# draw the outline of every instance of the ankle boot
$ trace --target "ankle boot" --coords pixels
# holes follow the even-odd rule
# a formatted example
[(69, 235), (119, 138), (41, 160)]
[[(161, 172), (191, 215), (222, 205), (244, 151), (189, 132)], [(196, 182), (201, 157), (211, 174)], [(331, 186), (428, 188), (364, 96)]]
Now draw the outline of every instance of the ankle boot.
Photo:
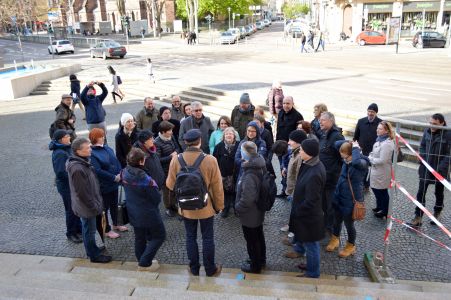
[(326, 251), (331, 252), (335, 251), (339, 246), (339, 237), (335, 236), (336, 235), (331, 235), (331, 238), (327, 246), (326, 247)]
[[(441, 213), (442, 212), (434, 212), (434, 214), (433, 214), (436, 219), (439, 220)], [(436, 224), (435, 222), (431, 220), (430, 223), (432, 225), (436, 225)]]
[(354, 255), (356, 251), (356, 249), (355, 245), (351, 244), (352, 243), (347, 242), (345, 248), (341, 251), (339, 253), (339, 257), (345, 258), (351, 255)]
[(412, 227), (420, 227), (422, 224), (422, 218), (421, 216), (417, 216), (409, 223), (406, 224)]

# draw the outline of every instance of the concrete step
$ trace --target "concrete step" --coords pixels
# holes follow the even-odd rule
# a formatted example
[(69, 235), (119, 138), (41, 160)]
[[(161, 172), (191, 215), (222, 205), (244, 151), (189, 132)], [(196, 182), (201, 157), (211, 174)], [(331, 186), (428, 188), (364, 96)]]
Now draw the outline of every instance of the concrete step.
[(212, 94), (220, 96), (226, 96), (228, 95), (227, 92), (226, 92), (222, 90), (212, 88), (196, 87), (191, 87), (191, 90), (205, 93)]
[(34, 91), (29, 94), (31, 96), (44, 95), (48, 95), (48, 92), (44, 91)]

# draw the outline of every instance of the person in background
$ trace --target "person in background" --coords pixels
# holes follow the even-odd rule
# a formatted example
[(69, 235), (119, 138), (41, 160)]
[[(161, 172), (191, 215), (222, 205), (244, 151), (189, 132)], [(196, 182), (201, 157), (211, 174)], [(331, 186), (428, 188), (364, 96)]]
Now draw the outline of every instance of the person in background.
[[(103, 107), (103, 102), (108, 94), (108, 90), (102, 82), (96, 82), (92, 81), (83, 89), (81, 96), (81, 100), (86, 110), (86, 120), (89, 132), (93, 128), (100, 128), (104, 129), (105, 135), (107, 134), (105, 119), (106, 113)], [(99, 86), (102, 90), (102, 94), (96, 96), (96, 90), (94, 86), (95, 84)]]
[(358, 142), (340, 141), (336, 141), (335, 146), (339, 151), (344, 162), (334, 195), (333, 204), (335, 214), (334, 221), (333, 233), (325, 251), (332, 252), (339, 248), (340, 235), (343, 222), (345, 225), (348, 238), (346, 245), (339, 253), (339, 257), (345, 258), (356, 253), (356, 248), (355, 244), (356, 238), (356, 231), (352, 214), (354, 207), (354, 201), (364, 202), (363, 191), (363, 179), (366, 175), (369, 164), (368, 158), (362, 154), (360, 147)]
[(136, 118), (136, 124), (137, 130), (151, 130), (154, 122), (158, 121), (159, 117), (159, 111), (155, 108), (153, 100), (151, 97), (145, 97), (144, 100), (144, 107), (137, 113)]
[(322, 134), (321, 132), (320, 119), (321, 115), (323, 112), (327, 112), (328, 110), (326, 105), (322, 103), (321, 103), (314, 105), (314, 118), (311, 122), (311, 125), (312, 131), (318, 138), (319, 139), (320, 138)]
[(80, 218), (75, 215), (72, 209), (71, 198), (67, 171), (65, 166), (68, 159), (72, 153), (71, 150), (70, 132), (63, 129), (59, 129), (54, 132), (53, 138), (49, 145), (49, 150), (52, 151), (52, 163), (55, 174), (55, 181), (57, 190), (63, 200), (65, 210), (66, 232), (66, 236), (68, 240), (74, 243), (81, 243), (83, 242), (80, 236), (81, 232), (81, 225)]
[[(182, 152), (180, 147), (177, 141), (174, 136), (173, 131), (174, 125), (166, 121), (162, 121), (159, 126), (159, 132), (158, 136), (155, 140), (156, 150), (157, 148), (157, 154), (164, 172), (164, 183), (168, 177), (169, 167), (170, 163), (172, 159)], [(162, 187), (163, 195), (163, 202), (166, 209), (166, 215), (170, 217), (174, 217), (177, 213), (177, 206), (175, 198), (172, 192), (163, 183)]]
[(279, 111), (282, 109), (284, 96), (281, 82), (278, 80), (274, 80), (274, 81), (270, 90), (267, 97), (266, 104), (268, 105), (271, 116), (273, 116), (277, 119)]
[(180, 122), (184, 115), (180, 96), (174, 95), (176, 96), (173, 96), (172, 100), (171, 115), (172, 117)]
[[(118, 226), (118, 185), (120, 181), (120, 176), (121, 166), (112, 149), (104, 143), (105, 136), (103, 130), (99, 128), (95, 128), (90, 131), (89, 136), (92, 146), (91, 163), (94, 168), (99, 181), (101, 194), (103, 201), (103, 205), (106, 217), (105, 236), (112, 239), (120, 237), (121, 236), (113, 230), (123, 232), (129, 229), (125, 226)], [(108, 212), (110, 212), (113, 227), (110, 226), (108, 218)]]
[(185, 119), (191, 116), (191, 103), (185, 103), (183, 106), (183, 111), (184, 117), (179, 121), (181, 122)]
[[(264, 128), (268, 130), (271, 134), (273, 141), (274, 139), (274, 134), (272, 125), (276, 123), (275, 122), (273, 119), (272, 122), (268, 121), (265, 119), (264, 126)], [(262, 106), (256, 106), (255, 111), (254, 119), (256, 114), (257, 116), (257, 114), (265, 118), (265, 116), (265, 112)]]
[(55, 109), (56, 115), (54, 125), (55, 125), (55, 129), (59, 129), (70, 130), (71, 139), (72, 141), (76, 138), (75, 129), (76, 116), (70, 108), (72, 101), (72, 96), (67, 94), (63, 94), (61, 98), (61, 102)]
[(253, 121), (256, 122), (259, 127), (260, 131), (260, 135), (263, 140), (265, 141), (267, 149), (267, 163), (271, 163), (272, 166), (272, 158), (273, 156), (272, 151), (272, 147), (274, 143), (274, 141), (272, 133), (264, 127), (265, 121), (264, 117), (258, 114), (255, 114), (254, 117)]
[(159, 112), (160, 112), (160, 116), (158, 121), (154, 122), (152, 126), (152, 131), (154, 135), (155, 138), (158, 137), (159, 131), (159, 127), (161, 123), (161, 122), (166, 121), (174, 125), (173, 130), (172, 130), (175, 136), (178, 136), (180, 129), (180, 122), (172, 117), (171, 109), (170, 108), (166, 106), (161, 106)]
[(73, 141), (71, 146), (73, 154), (69, 158), (66, 163), (66, 168), (68, 175), (71, 197), (72, 207), (74, 214), (81, 218), (83, 241), (86, 253), (92, 263), (107, 263), (113, 260), (111, 256), (102, 255), (100, 250), (96, 243), (95, 234), (97, 229), (96, 224), (96, 217), (102, 214), (103, 210), (102, 199), (99, 184), (94, 169), (90, 163), (91, 149), (89, 140), (85, 138), (78, 138)]
[(155, 82), (155, 77), (153, 73), (153, 67), (152, 62), (150, 58), (147, 58), (147, 74), (149, 77), (151, 81), (153, 81), (154, 84)]
[(296, 241), (301, 241), (306, 251), (307, 263), (298, 266), (303, 272), (298, 277), (320, 278), (320, 248), (319, 241), (323, 239), (325, 235), (325, 228), (322, 205), (322, 195), (326, 182), (326, 170), (319, 158), (319, 154), (320, 150), (318, 141), (314, 139), (306, 139), (301, 143), (300, 154), (302, 161), (293, 195), (289, 226), (289, 231), (294, 233)]
[[(449, 180), (450, 169), (451, 165), (451, 131), (437, 128), (425, 128), (420, 145), (419, 153), (424, 160), (445, 179)], [(421, 163), (418, 171), (419, 175), (419, 186), (417, 196), (417, 200), (424, 206), (426, 202), (425, 198), (429, 184), (435, 185), (435, 193), (434, 218), (439, 219), (444, 206), (444, 185)], [(436, 113), (431, 116), (429, 123), (435, 126), (447, 126), (445, 118), (442, 113)], [(411, 226), (418, 227), (422, 225), (422, 220), (423, 212), (416, 206), (415, 213), (415, 217), (410, 224)], [(430, 224), (433, 225), (437, 225), (431, 219)]]
[(73, 112), (77, 103), (80, 109), (83, 113), (83, 120), (86, 120), (86, 116), (85, 109), (82, 103), (80, 97), (81, 99), (80, 90), (81, 90), (80, 86), (80, 82), (74, 74), (69, 75), (71, 90), (70, 94), (72, 97), (72, 102), (71, 109)]
[(107, 68), (112, 76), (112, 84), (113, 88), (112, 93), (113, 100), (115, 104), (117, 103), (116, 100), (116, 95), (122, 101), (125, 96), (124, 94), (119, 87), (119, 86), (121, 83), (119, 81), (118, 76), (112, 66), (108, 66)]
[[(231, 121), (229, 117), (225, 116), (221, 116), (218, 121), (216, 129), (211, 135), (209, 141), (210, 153), (213, 153), (215, 146), (220, 143), (223, 139), (224, 128), (225, 129), (231, 126)], [(235, 134), (237, 135), (235, 140), (238, 141), (240, 140), (239, 137), (238, 133)]]
[(233, 110), (231, 115), (231, 119), (232, 125), (239, 134), (241, 140), (246, 136), (246, 131), (248, 123), (253, 120), (255, 107), (252, 104), (248, 93), (243, 93), (240, 98), (240, 102), (239, 105), (235, 106)]
[(134, 147), (127, 156), (127, 167), (122, 171), (121, 175), (127, 201), (127, 212), (129, 216), (130, 224), (134, 227), (135, 241), (135, 253), (138, 263), (138, 271), (144, 271), (155, 272), (159, 267), (159, 263), (154, 257), (166, 238), (166, 233), (159, 209), (159, 204), (161, 201), (161, 197), (158, 191), (158, 187), (153, 178), (144, 172), (145, 155), (143, 151)]
[(223, 185), (224, 195), (224, 209), (220, 216), (224, 218), (228, 217), (230, 209), (234, 206), (236, 195), (236, 188), (237, 170), (234, 161), (235, 156), (238, 149), (237, 133), (233, 127), (228, 127), (224, 129), (223, 134), (222, 141), (214, 147), (213, 155), (217, 160), (221, 173)]
[(312, 138), (318, 139), (318, 137), (312, 132), (311, 123), (307, 121), (303, 120), (301, 121), (299, 121), (297, 125), (297, 130), (300, 130), (306, 133), (307, 134), (307, 138), (311, 139)]
[(391, 174), (392, 164), (392, 159), (394, 152), (395, 146), (394, 142), (395, 134), (390, 123), (383, 121), (379, 123), (377, 130), (377, 138), (372, 151), (368, 157), (371, 164), (370, 177), (370, 186), (372, 189), (376, 199), (376, 208), (373, 209), (374, 215), (379, 218), (386, 218), (388, 213), (389, 197), (388, 189), (392, 178)]
[(119, 161), (121, 165), (121, 168), (125, 168), (126, 164), (126, 157), (128, 153), (132, 147), (134, 143), (136, 143), (138, 136), (138, 132), (136, 128), (136, 124), (132, 115), (128, 113), (123, 113), (121, 117), (120, 124), (118, 131), (115, 136), (115, 144), (116, 156)]

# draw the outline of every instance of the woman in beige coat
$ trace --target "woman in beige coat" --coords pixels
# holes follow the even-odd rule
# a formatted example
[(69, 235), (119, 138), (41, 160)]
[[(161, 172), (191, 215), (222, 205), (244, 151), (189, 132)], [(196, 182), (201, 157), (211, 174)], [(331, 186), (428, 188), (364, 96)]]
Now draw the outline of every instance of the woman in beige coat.
[(391, 177), (392, 159), (395, 145), (394, 144), (394, 132), (390, 123), (383, 121), (377, 126), (377, 138), (371, 153), (369, 155), (369, 159), (371, 164), (370, 175), (370, 184), (376, 199), (377, 206), (373, 210), (377, 218), (387, 218), (389, 199), (388, 189), (390, 185)]

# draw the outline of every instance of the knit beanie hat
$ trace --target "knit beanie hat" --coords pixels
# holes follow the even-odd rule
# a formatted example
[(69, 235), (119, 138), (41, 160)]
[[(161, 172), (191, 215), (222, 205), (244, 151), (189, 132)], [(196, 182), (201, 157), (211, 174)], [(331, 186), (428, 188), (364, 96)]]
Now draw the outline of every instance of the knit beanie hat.
[(131, 119), (134, 120), (134, 117), (129, 113), (123, 113), (121, 117), (121, 125), (124, 126), (125, 126), (126, 122)]
[(243, 93), (240, 98), (240, 104), (251, 104), (250, 97), (248, 93)]
[(306, 139), (301, 143), (301, 147), (304, 152), (308, 155), (312, 157), (314, 157), (318, 156), (319, 152), (319, 142), (315, 139)]
[(299, 144), (300, 144), (305, 140), (307, 139), (307, 136), (305, 132), (301, 130), (293, 130), (289, 135), (289, 140), (291, 140)]
[(373, 103), (369, 105), (367, 110), (371, 110), (376, 112), (377, 114), (378, 112), (378, 105), (375, 103)]

